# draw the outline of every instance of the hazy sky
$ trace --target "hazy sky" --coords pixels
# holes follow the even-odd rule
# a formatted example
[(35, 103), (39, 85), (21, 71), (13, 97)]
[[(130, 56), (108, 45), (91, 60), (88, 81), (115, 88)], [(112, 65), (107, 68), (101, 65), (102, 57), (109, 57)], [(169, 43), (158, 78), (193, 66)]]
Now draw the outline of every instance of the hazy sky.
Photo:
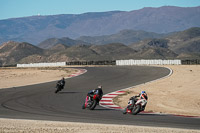
[(20, 17), (38, 15), (38, 14), (45, 15), (66, 14), (79, 14), (87, 12), (94, 12), (111, 11), (116, 10), (125, 11), (129, 11), (143, 8), (144, 7), (157, 7), (170, 5), (171, 6), (189, 7), (193, 7), (200, 6), (200, 0), (0, 0), (0, 19), (4, 19), (16, 17)]

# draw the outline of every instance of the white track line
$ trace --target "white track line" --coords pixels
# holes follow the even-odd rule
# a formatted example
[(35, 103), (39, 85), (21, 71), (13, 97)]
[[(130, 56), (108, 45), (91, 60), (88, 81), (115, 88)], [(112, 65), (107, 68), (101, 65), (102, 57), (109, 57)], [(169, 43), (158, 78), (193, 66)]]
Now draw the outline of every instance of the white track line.
[[(166, 68), (170, 70), (170, 73), (167, 75), (161, 78), (154, 80), (141, 84), (134, 86), (123, 89), (113, 92), (103, 95), (102, 100), (101, 100), (99, 105), (106, 108), (117, 110), (123, 110), (123, 108), (119, 106), (114, 104), (113, 102), (113, 98), (121, 94), (122, 94), (126, 93), (128, 89), (134, 88), (142, 85), (148, 83), (155, 82), (155, 81), (163, 79), (168, 77), (172, 75), (173, 74), (173, 70), (171, 68), (165, 67)], [(166, 114), (154, 112), (148, 112), (144, 111), (140, 113), (156, 114), (159, 115), (169, 115), (178, 116), (185, 117), (200, 118), (199, 116), (192, 116), (182, 115)]]
[[(103, 95), (101, 102), (100, 100), (100, 105), (106, 108), (121, 110), (123, 109), (122, 107), (115, 105), (114, 107), (113, 98), (121, 94), (124, 94), (128, 89), (136, 87), (142, 85), (141, 83), (140, 85), (138, 85), (130, 87), (123, 89), (113, 92)], [(166, 68), (170, 70), (170, 73), (168, 75), (158, 79), (147, 82), (144, 84), (148, 83), (163, 79), (168, 77), (172, 75), (173, 71), (173, 70), (167, 67)]]

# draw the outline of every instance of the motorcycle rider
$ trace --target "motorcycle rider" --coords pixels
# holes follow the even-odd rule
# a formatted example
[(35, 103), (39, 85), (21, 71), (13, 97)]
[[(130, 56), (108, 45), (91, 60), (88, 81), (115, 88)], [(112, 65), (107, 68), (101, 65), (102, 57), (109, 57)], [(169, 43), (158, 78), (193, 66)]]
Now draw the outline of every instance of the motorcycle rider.
[[(97, 88), (88, 92), (88, 95), (90, 98), (94, 97), (92, 96), (96, 94), (100, 96), (99, 97), (97, 102), (98, 104), (101, 99), (102, 99), (103, 93), (102, 87), (100, 84)], [(89, 100), (90, 100), (90, 99), (89, 98)]]
[[(141, 91), (141, 93), (137, 95), (130, 98), (131, 101), (132, 99), (132, 105), (134, 105), (137, 101), (138, 99), (135, 98), (139, 97), (139, 99), (143, 99), (148, 100), (148, 97), (146, 92), (145, 91)], [(144, 110), (146, 106), (146, 103), (143, 107), (142, 105), (142, 110)]]
[(63, 89), (65, 85), (65, 81), (64, 76), (62, 79), (57, 82), (57, 86), (61, 87), (61, 91)]

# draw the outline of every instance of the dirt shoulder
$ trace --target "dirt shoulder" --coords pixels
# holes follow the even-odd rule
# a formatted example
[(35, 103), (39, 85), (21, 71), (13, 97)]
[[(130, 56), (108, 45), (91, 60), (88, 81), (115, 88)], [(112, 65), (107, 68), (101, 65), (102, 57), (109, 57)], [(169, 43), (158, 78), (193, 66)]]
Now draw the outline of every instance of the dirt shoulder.
[[(195, 115), (199, 115), (199, 107), (200, 99), (198, 95), (200, 91), (200, 81), (199, 83), (200, 75), (200, 66), (167, 66), (175, 70), (171, 77), (130, 89), (128, 95), (121, 96), (115, 101), (124, 107), (125, 107), (130, 96), (134, 95), (140, 92), (140, 90), (146, 90), (149, 96), (149, 102), (147, 105), (147, 111), (151, 111), (167, 113), (188, 114)], [(44, 133), (61, 133), (65, 132), (70, 133), (91, 133), (89, 132), (103, 133), (105, 132), (110, 133), (133, 132), (142, 133), (146, 132), (153, 133), (192, 133), (200, 133), (200, 130), (191, 130), (171, 128), (167, 128), (139, 126), (116, 125), (108, 124), (77, 123), (66, 122), (50, 121), (28, 120), (4, 119), (0, 118), (0, 132), (7, 133), (14, 132), (23, 133), (30, 133), (28, 132), (37, 133), (37, 132)], [(61, 70), (57, 68), (53, 68), (53, 70), (44, 68), (38, 68), (8, 69), (4, 69), (0, 68), (0, 88), (6, 88), (25, 85), (51, 81), (60, 79), (62, 77), (68, 77), (72, 73), (76, 72), (76, 69), (66, 68), (65, 70)], [(189, 104), (192, 102), (194, 104)]]
[(52, 67), (43, 67), (41, 68), (0, 68), (0, 89), (14, 87), (23, 86), (28, 85), (41, 83), (48, 82), (52, 81), (59, 80), (63, 77), (67, 78), (67, 77), (78, 70), (70, 68)]
[(184, 129), (166, 128), (162, 128), (158, 127), (154, 128), (155, 127), (137, 126), (120, 125), (106, 124), (102, 124), (82, 123), (65, 122), (49, 121), (29, 120), (4, 119), (0, 119), (0, 132), (7, 133), (15, 132), (20, 133), (47, 133), (96, 133), (120, 133), (124, 132), (129, 133), (133, 132), (138, 133), (144, 133), (148, 132), (149, 133), (200, 133), (200, 130), (190, 130)]
[(177, 66), (164, 66), (172, 69), (173, 73), (170, 77), (145, 84), (140, 85), (127, 90), (127, 91), (126, 95), (122, 95), (117, 97), (114, 99), (114, 103), (122, 107), (126, 107), (128, 101), (130, 97), (135, 95), (139, 93), (143, 90), (147, 91), (148, 97), (148, 103), (145, 111), (150, 111), (164, 113), (181, 115), (185, 115), (200, 116), (200, 96), (199, 98), (200, 90), (200, 65), (181, 65)]

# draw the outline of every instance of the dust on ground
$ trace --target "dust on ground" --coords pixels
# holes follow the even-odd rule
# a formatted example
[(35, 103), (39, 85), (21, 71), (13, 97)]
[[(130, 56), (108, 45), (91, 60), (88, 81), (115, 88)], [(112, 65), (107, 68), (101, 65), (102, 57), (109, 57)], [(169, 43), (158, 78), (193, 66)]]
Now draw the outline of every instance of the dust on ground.
[(140, 93), (143, 89), (147, 92), (148, 96), (148, 102), (145, 111), (151, 111), (155, 112), (171, 114), (184, 115), (200, 116), (200, 96), (199, 98), (200, 90), (200, 65), (178, 65), (174, 66), (170, 65), (171, 66), (164, 66), (172, 69), (173, 73), (170, 77), (152, 82), (144, 84), (128, 89), (127, 93), (124, 95), (119, 96), (114, 99), (114, 103), (117, 104), (122, 107), (126, 107), (128, 102), (129, 98)]
[[(173, 75), (165, 79), (142, 85), (128, 90), (128, 95), (121, 96), (114, 100), (123, 107), (125, 107), (129, 98), (143, 90), (147, 91), (149, 98), (146, 110), (150, 111), (168, 113), (184, 114), (193, 115), (199, 115), (200, 105), (199, 106), (200, 100), (198, 96), (200, 93), (200, 66), (167, 66), (172, 68), (174, 72)], [(0, 132), (9, 133), (13, 132), (24, 133), (28, 133), (30, 132), (35, 133), (39, 132), (44, 133), (50, 133), (48, 132), (57, 133), (67, 132), (70, 133), (88, 133), (92, 132), (101, 133), (116, 133), (128, 132), (145, 133), (145, 132), (154, 133), (200, 133), (200, 130), (192, 130), (171, 128), (167, 128), (139, 126), (118, 125), (106, 124), (79, 123), (62, 122), (52, 121), (28, 120), (6, 119), (0, 118)], [(30, 68), (14, 69), (10, 69), (0, 68), (0, 88), (9, 88), (15, 86), (21, 86), (25, 85), (51, 81), (60, 79), (62, 77), (68, 77), (72, 73), (76, 72), (77, 70), (69, 68), (63, 70), (56, 68)]]
[(0, 118), (0, 132), (7, 133), (16, 133), (14, 132), (21, 133), (48, 133), (97, 133), (125, 133), (123, 132), (129, 133), (133, 133), (131, 132), (138, 133), (186, 133), (200, 133), (200, 130), (194, 130), (170, 128), (153, 127), (139, 126), (122, 125), (104, 124), (81, 123), (66, 122), (50, 121), (28, 120), (6, 119), (4, 119)]
[(7, 88), (22, 86), (35, 84), (59, 80), (63, 77), (67, 78), (67, 77), (78, 70), (70, 68), (54, 67), (42, 67), (40, 68), (0, 68), (0, 89)]

